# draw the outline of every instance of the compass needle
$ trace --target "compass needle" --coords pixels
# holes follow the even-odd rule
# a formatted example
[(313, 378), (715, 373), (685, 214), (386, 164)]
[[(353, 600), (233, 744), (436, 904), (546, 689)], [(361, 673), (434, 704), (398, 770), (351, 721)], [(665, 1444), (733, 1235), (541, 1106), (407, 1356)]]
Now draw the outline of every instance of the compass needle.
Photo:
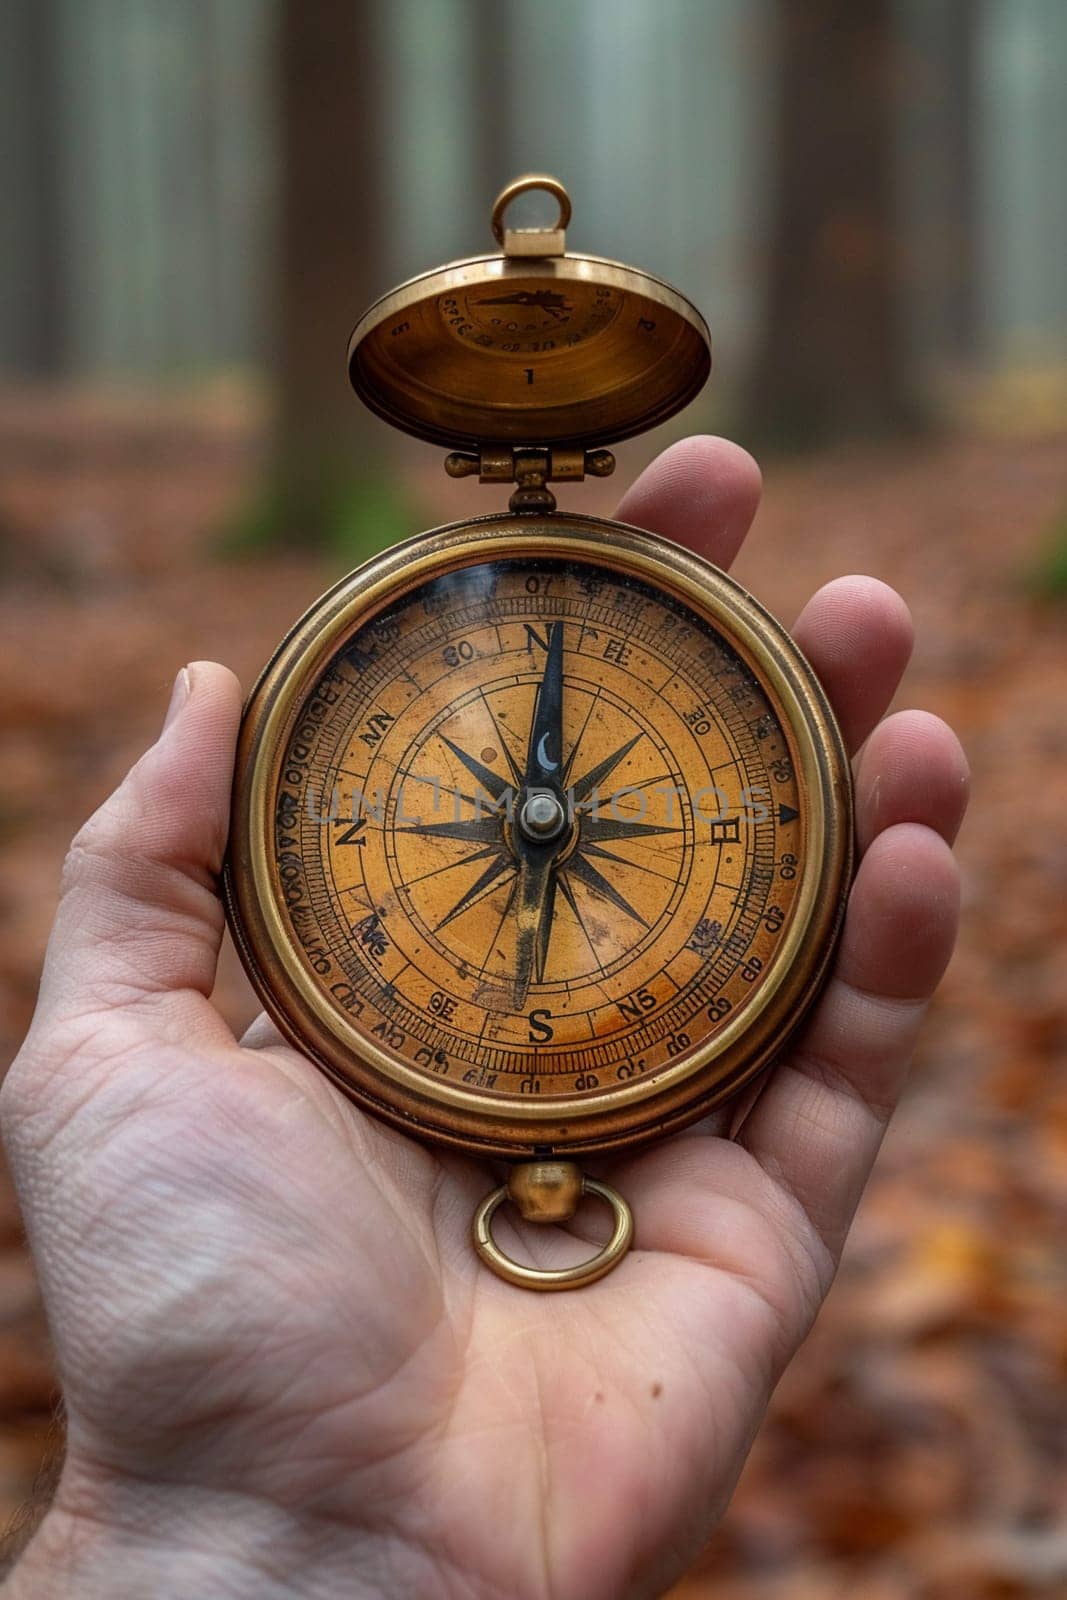
[(526, 788), (557, 782), (562, 770), (563, 664), (563, 622), (555, 622), (550, 626), (544, 671), (536, 695), (528, 745), (525, 774)]
[(524, 860), (520, 866), (517, 891), (514, 902), (517, 932), (514, 989), (514, 1006), (518, 1012), (524, 1008), (531, 982), (541, 982), (552, 926), (555, 878), (551, 858), (546, 855), (543, 859)]
[[(525, 178), (501, 195), (492, 222), (502, 253), (444, 265), (380, 299), (358, 323), (348, 348), (352, 385), (378, 414), (449, 451), (445, 470), (502, 488), (511, 508), (413, 537), (343, 578), (292, 628), (252, 690), (242, 724), (224, 888), (236, 945), (268, 1013), (347, 1096), (408, 1134), (513, 1166), (512, 1188), (490, 1194), (473, 1219), (476, 1250), (501, 1277), (535, 1287), (565, 1288), (596, 1279), (624, 1254), (632, 1228), (624, 1201), (580, 1174), (576, 1159), (634, 1148), (685, 1125), (734, 1094), (771, 1062), (816, 996), (833, 950), (851, 872), (850, 765), (816, 677), (780, 625), (728, 576), (678, 544), (618, 523), (555, 509), (561, 484), (612, 470), (611, 445), (669, 418), (698, 391), (711, 366), (707, 327), (683, 295), (637, 269), (567, 249), (568, 195), (553, 178)], [(507, 1197), (536, 1220), (566, 1220), (584, 1187), (613, 1207), (612, 1241), (590, 1261), (554, 1273), (510, 1262), (492, 1241), (491, 1214)], [(504, 223), (512, 198), (525, 188), (544, 188), (561, 209), (557, 227), (524, 230)]]
[(540, 984), (544, 982), (550, 942), (554, 921), (555, 897), (559, 881), (557, 873), (553, 872), (550, 876), (538, 928), (535, 956), (535, 980)]

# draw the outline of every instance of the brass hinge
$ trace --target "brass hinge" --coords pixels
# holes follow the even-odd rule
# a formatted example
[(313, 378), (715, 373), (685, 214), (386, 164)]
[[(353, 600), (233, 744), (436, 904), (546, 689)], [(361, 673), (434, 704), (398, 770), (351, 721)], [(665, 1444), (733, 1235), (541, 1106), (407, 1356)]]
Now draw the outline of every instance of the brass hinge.
[(546, 485), (551, 481), (582, 481), (586, 476), (607, 477), (614, 471), (615, 458), (608, 449), (595, 449), (539, 447), (521, 448), (484, 447), (477, 452), (453, 452), (445, 459), (445, 469), (449, 476), (457, 478), (477, 475), (482, 483), (514, 483), (518, 486), (508, 502), (512, 512), (542, 512), (556, 510), (556, 499)]

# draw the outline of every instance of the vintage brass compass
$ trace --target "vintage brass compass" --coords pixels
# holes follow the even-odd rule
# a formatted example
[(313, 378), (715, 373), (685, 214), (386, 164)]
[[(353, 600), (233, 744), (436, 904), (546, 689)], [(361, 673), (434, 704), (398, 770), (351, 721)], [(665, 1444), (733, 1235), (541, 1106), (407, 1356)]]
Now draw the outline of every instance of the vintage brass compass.
[[(362, 566), (315, 603), (277, 650), (250, 696), (241, 732), (225, 893), (235, 942), (262, 1001), (284, 1034), (359, 1105), (417, 1137), (512, 1163), (507, 1184), (488, 1195), (474, 1218), (474, 1246), (498, 1275), (538, 1289), (571, 1287), (601, 1277), (629, 1247), (633, 1224), (624, 1198), (580, 1173), (577, 1158), (621, 1151), (677, 1130), (717, 1105), (772, 1061), (813, 1000), (831, 955), (851, 870), (850, 772), (839, 733), (815, 676), (778, 622), (722, 571), (668, 541), (616, 522), (557, 511), (549, 484), (611, 471), (609, 445), (670, 417), (700, 390), (711, 366), (707, 326), (685, 298), (641, 270), (565, 250), (570, 199), (554, 178), (529, 177), (502, 192), (492, 217), (501, 252), (439, 267), (385, 296), (360, 319), (349, 345), (350, 379), (365, 404), (412, 435), (449, 447), (446, 470), (513, 487), (509, 510), (421, 534)], [(616, 1222), (611, 1241), (587, 1264), (553, 1272), (525, 1266), (503, 1254), (490, 1233), (494, 1210), (509, 1197), (529, 1220), (562, 1221), (572, 1215), (584, 1190), (609, 1201)], [(506, 229), (509, 202), (530, 187), (557, 197), (560, 219), (553, 229)]]

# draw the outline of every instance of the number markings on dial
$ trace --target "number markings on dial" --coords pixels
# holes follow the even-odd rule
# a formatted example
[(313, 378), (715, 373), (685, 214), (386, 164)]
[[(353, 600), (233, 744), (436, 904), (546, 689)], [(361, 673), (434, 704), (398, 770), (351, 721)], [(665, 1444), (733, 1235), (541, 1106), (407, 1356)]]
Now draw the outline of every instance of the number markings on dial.
[[(384, 1027), (390, 1047), (441, 1072), (483, 1062), (500, 1092), (516, 1092), (533, 1071), (539, 1085), (573, 1093), (576, 1076), (594, 1069), (625, 1082), (621, 1069), (643, 1054), (647, 1071), (669, 1063), (683, 1035), (706, 1034), (723, 1019), (706, 1015), (728, 987), (733, 1010), (767, 967), (763, 948), (776, 937), (759, 922), (775, 882), (777, 829), (770, 799), (800, 813), (792, 771), (772, 780), (768, 761), (789, 747), (765, 692), (697, 619), (604, 573), (597, 593), (582, 593), (583, 575), (500, 565), (493, 583), (448, 583), (446, 595), (411, 596), (390, 615), (391, 636), (351, 645), (333, 673), (341, 689), (328, 717), (321, 717), (307, 773), (327, 796), (337, 782), (346, 828), (323, 828), (301, 813), (299, 857), (317, 930), (316, 957), (342, 972), (356, 1026)], [(508, 1008), (507, 968), (516, 953), (509, 918), (519, 873), (503, 822), (471, 790), (496, 803), (517, 792), (546, 653), (555, 636), (562, 645), (564, 716), (561, 782), (574, 790), (578, 838), (552, 874), (552, 906), (521, 1013)], [(720, 785), (736, 813), (744, 787), (768, 779), (768, 816), (715, 839), (711, 821), (692, 803), (693, 789)], [(373, 802), (380, 786), (383, 815), (367, 814), (357, 849), (343, 844), (354, 789)], [(721, 924), (722, 934), (695, 950), (690, 942), (700, 924)], [(669, 816), (664, 784), (682, 789)], [(771, 739), (752, 732), (757, 717), (770, 722)], [(794, 881), (781, 883), (783, 902), (795, 895)], [(712, 713), (690, 723), (694, 702)], [(434, 814), (426, 795), (454, 809)], [(447, 1016), (430, 1002), (448, 996)]]

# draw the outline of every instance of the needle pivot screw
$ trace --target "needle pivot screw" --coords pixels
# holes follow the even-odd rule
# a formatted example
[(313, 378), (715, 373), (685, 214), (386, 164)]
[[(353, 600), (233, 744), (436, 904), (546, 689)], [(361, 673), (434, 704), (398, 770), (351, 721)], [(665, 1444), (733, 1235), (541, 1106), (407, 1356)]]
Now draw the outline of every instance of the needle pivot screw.
[(520, 829), (527, 838), (543, 842), (557, 837), (562, 831), (566, 822), (565, 808), (559, 798), (549, 790), (535, 789), (528, 793), (520, 808), (519, 819)]

